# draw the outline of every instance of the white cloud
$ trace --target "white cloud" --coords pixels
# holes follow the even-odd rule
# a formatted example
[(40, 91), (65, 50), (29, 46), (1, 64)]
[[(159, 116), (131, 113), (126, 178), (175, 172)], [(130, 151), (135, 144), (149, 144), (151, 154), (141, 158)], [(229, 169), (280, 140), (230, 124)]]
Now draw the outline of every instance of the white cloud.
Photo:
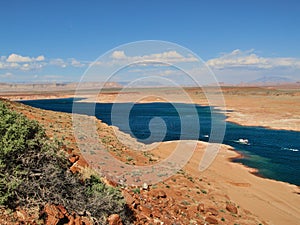
[(9, 63), (5, 65), (6, 69), (16, 69), (20, 67), (20, 64), (13, 62), (14, 63)]
[(13, 63), (22, 62), (30, 62), (33, 60), (29, 57), (25, 57), (20, 55), (14, 54), (10, 54), (12, 55), (9, 55), (6, 61), (9, 62)]
[(116, 59), (123, 59), (127, 57), (128, 56), (126, 56), (124, 51), (114, 51), (111, 56), (111, 58)]
[(49, 61), (50, 65), (58, 66), (63, 68), (67, 67), (67, 63), (62, 59), (58, 58), (57, 59), (53, 59)]
[(292, 79), (293, 80), (300, 80), (300, 58), (282, 57), (264, 57), (260, 56), (252, 50), (244, 51), (237, 49), (229, 53), (223, 53), (219, 57), (211, 59), (206, 62), (207, 64), (214, 72), (219, 81), (222, 81), (232, 83), (237, 83), (251, 81), (262, 77), (275, 76)]
[(62, 68), (65, 68), (70, 66), (73, 67), (77, 67), (77, 68), (86, 66), (86, 62), (82, 62), (74, 58), (64, 59), (66, 60), (59, 58), (55, 58), (57, 59), (51, 59), (49, 62), (49, 64), (54, 66), (58, 66)]
[(272, 69), (278, 67), (283, 67), (300, 68), (300, 59), (294, 58), (279, 58), (261, 57), (254, 53), (254, 50), (242, 51), (239, 48), (229, 53), (223, 54), (219, 57), (206, 61), (207, 65), (214, 69), (222, 69), (235, 68), (242, 69), (240, 68), (247, 69)]
[(85, 64), (73, 58), (72, 58), (69, 60), (71, 65), (74, 67), (84, 67), (85, 65)]
[[(124, 61), (129, 62), (143, 62), (141, 61), (150, 62), (148, 61), (163, 62), (173, 63), (180, 62), (196, 62), (197, 60), (194, 56), (190, 55), (188, 56), (184, 56), (179, 53), (176, 51), (168, 51), (160, 53), (156, 53), (147, 55), (137, 56), (129, 56), (123, 51), (114, 51), (111, 55), (112, 62), (107, 62), (106, 65), (114, 65)], [(101, 62), (96, 62), (96, 64), (102, 65), (105, 63)]]
[(25, 56), (23, 56), (16, 54), (12, 53), (14, 54), (9, 55), (6, 61), (12, 63), (24, 63), (28, 62), (43, 61), (45, 60), (45, 57), (42, 55), (38, 56), (37, 58)]
[(37, 57), (36, 60), (37, 61), (44, 61), (45, 59), (46, 58), (42, 55), (41, 55)]
[(1, 69), (8, 70), (13, 70), (28, 71), (41, 69), (45, 67), (50, 65), (65, 68), (69, 66), (72, 67), (82, 67), (86, 66), (89, 62), (82, 62), (73, 58), (64, 59), (58, 58), (54, 59), (46, 60), (45, 56), (41, 55), (36, 57), (24, 56), (12, 53), (8, 57), (4, 56), (0, 56), (0, 71)]

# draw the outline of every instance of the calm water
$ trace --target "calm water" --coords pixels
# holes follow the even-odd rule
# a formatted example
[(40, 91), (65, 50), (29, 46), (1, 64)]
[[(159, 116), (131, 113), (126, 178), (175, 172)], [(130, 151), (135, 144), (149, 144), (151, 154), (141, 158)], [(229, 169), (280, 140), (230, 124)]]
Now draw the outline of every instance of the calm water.
[[(234, 160), (240, 162), (250, 167), (257, 168), (262, 176), (299, 185), (300, 185), (300, 132), (280, 130), (273, 130), (260, 127), (254, 127), (242, 126), (227, 122), (225, 135), (223, 143), (233, 146), (236, 150), (244, 154), (245, 158)], [(129, 121), (124, 118), (123, 108), (125, 110), (132, 105), (126, 103), (122, 104), (117, 104), (118, 109), (113, 118), (113, 125), (118, 126), (123, 131), (129, 133), (140, 141), (147, 143), (160, 141), (163, 134), (163, 141), (183, 139), (196, 139), (204, 141), (208, 141), (211, 128), (211, 111), (209, 107), (195, 106), (199, 116), (195, 117), (193, 113), (194, 105), (182, 104), (159, 103), (139, 104), (135, 104), (130, 112)], [(72, 113), (73, 98), (68, 99), (40, 100), (22, 101), (22, 103), (35, 107), (49, 110)], [(95, 116), (111, 126), (112, 123), (111, 113), (113, 104), (107, 103), (96, 104), (95, 112)], [(220, 111), (214, 110), (214, 115), (218, 124), (225, 123), (225, 115)], [(166, 125), (166, 135), (163, 129), (160, 129), (160, 120), (152, 120), (150, 125), (152, 133), (150, 134), (149, 123), (152, 118), (160, 118), (164, 120)], [(92, 103), (80, 103), (80, 113), (86, 114), (85, 109), (90, 107)], [(199, 135), (195, 136), (195, 130), (198, 119), (200, 124), (200, 131)], [(240, 139), (247, 139), (249, 144), (241, 143)], [(182, 132), (183, 126), (188, 128)]]

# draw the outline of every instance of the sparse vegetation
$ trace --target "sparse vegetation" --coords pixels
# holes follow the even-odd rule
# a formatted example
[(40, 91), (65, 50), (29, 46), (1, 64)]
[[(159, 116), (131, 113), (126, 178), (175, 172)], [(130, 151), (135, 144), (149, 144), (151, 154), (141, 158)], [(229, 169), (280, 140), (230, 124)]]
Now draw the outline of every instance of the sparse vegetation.
[(69, 212), (74, 212), (88, 214), (96, 221), (103, 223), (108, 215), (115, 213), (119, 214), (125, 223), (130, 224), (131, 219), (131, 215), (119, 190), (108, 186), (103, 183), (99, 177), (93, 175), (84, 180), (77, 175), (72, 174), (69, 170), (70, 165), (64, 154), (60, 149), (60, 143), (57, 141), (54, 142), (49, 140), (41, 126), (36, 122), (28, 119), (24, 116), (8, 109), (4, 103), (0, 102), (0, 204), (14, 210), (18, 206), (29, 209), (35, 207), (41, 209), (48, 203), (57, 205), (60, 204), (66, 207)]
[(203, 194), (207, 194), (207, 191), (202, 189), (201, 190), (201, 191)]

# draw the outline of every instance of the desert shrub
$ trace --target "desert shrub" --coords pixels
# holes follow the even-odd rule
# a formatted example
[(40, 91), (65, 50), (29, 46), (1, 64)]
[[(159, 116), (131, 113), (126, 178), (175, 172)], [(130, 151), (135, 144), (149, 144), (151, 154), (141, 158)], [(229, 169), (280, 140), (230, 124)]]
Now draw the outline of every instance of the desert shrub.
[(0, 204), (12, 208), (19, 206), (30, 208), (39, 207), (40, 209), (48, 203), (65, 206), (69, 212), (75, 212), (81, 215), (87, 214), (97, 219), (94, 219), (102, 224), (107, 216), (113, 213), (120, 214), (124, 222), (129, 224), (132, 219), (132, 214), (127, 208), (120, 191), (116, 188), (110, 187), (104, 184), (99, 177), (94, 175), (84, 181), (69, 171), (70, 164), (63, 152), (60, 151), (60, 144), (49, 140), (46, 135), (42, 127), (36, 122), (28, 119), (24, 116), (10, 110), (0, 100)]

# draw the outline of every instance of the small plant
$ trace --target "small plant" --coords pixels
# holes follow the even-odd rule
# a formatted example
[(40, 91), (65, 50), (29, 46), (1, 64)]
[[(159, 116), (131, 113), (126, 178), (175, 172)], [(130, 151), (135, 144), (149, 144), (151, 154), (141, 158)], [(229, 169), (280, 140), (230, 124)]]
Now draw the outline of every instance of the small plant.
[(225, 219), (224, 216), (223, 218), (222, 216), (221, 221), (223, 221), (224, 223)]
[(132, 190), (134, 194), (140, 194), (140, 189), (138, 188), (136, 188)]
[(193, 177), (189, 176), (188, 178), (192, 183), (194, 181)]
[(130, 156), (129, 156), (125, 159), (129, 162), (133, 160), (134, 159)]
[(184, 199), (181, 203), (181, 204), (186, 205), (191, 205), (191, 203), (185, 200)]
[(203, 194), (207, 194), (207, 191), (202, 189), (201, 190), (201, 191)]

